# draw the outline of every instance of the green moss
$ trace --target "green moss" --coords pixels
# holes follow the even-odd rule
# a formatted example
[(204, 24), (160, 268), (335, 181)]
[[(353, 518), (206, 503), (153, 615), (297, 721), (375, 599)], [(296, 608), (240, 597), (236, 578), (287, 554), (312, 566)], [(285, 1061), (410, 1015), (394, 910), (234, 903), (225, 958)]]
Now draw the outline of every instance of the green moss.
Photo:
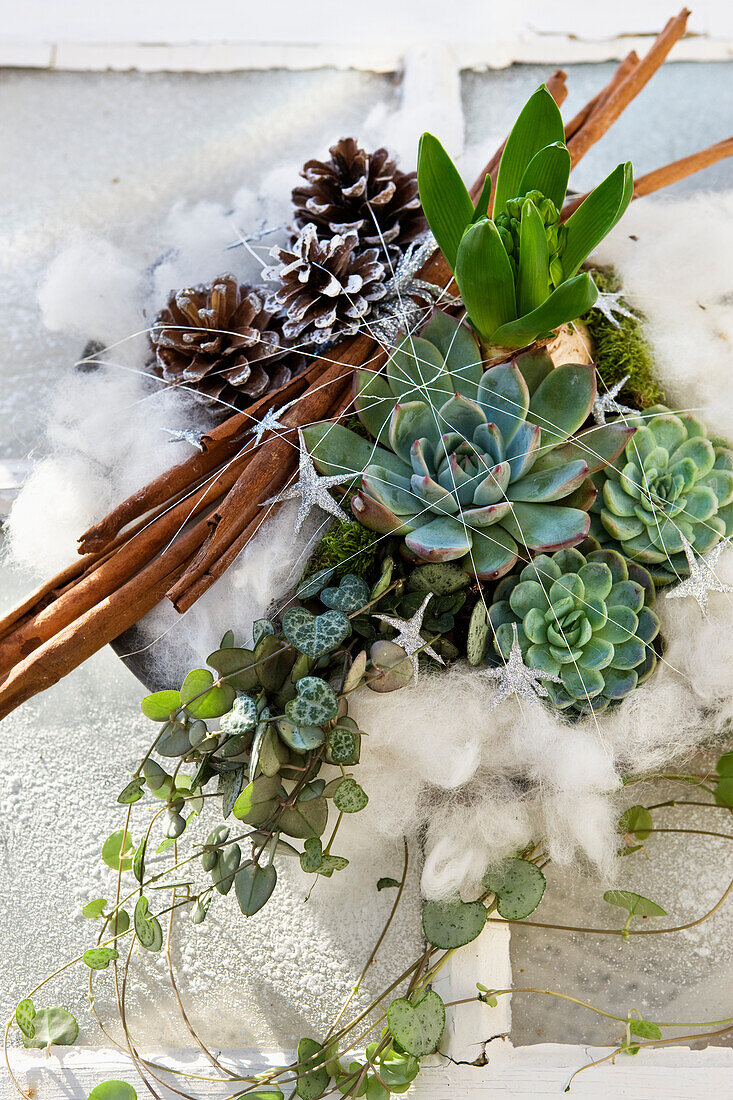
[(320, 542), (308, 564), (307, 576), (321, 569), (335, 567), (335, 578), (339, 579), (348, 572), (361, 576), (367, 575), (381, 556), (381, 551), (386, 550), (386, 544), (380, 535), (367, 529), (356, 520), (344, 521), (337, 520), (329, 529)]
[[(660, 402), (665, 397), (655, 376), (652, 352), (643, 330), (643, 315), (638, 315), (638, 319), (616, 315), (621, 327), (614, 326), (600, 311), (592, 309), (582, 319), (588, 328), (595, 348), (594, 356), (600, 376), (609, 387), (626, 375), (630, 376), (619, 396), (620, 401), (642, 409)], [(623, 288), (614, 268), (592, 269), (591, 274), (599, 290), (607, 292), (617, 292)]]

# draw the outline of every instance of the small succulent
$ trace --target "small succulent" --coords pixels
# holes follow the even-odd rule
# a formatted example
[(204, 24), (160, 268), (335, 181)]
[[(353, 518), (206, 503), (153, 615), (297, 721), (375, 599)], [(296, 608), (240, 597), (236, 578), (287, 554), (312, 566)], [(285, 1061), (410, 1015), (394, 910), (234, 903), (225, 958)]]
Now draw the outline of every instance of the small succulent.
[(634, 429), (619, 424), (593, 428), (570, 439), (586, 419), (597, 395), (593, 365), (567, 365), (554, 368), (548, 353), (539, 349), (484, 371), (477, 342), (467, 327), (438, 311), (419, 338), (406, 338), (392, 355), (384, 373), (358, 372), (356, 406), (360, 418), (377, 442), (373, 444), (341, 425), (317, 424), (303, 430), (305, 441), (319, 470), (326, 472), (354, 471), (361, 483), (350, 507), (361, 524), (379, 533), (404, 535), (407, 550), (418, 560), (437, 562), (463, 559), (466, 571), (482, 578), (496, 578), (508, 572), (517, 560), (520, 545), (533, 550), (555, 550), (577, 544), (587, 536), (590, 522), (587, 510), (596, 492), (588, 476), (619, 455)]
[(495, 633), (495, 647), (507, 659), (513, 642), (513, 623), (517, 626), (518, 639), (524, 661), (529, 667), (560, 677), (563, 683), (543, 682), (554, 705), (561, 709), (573, 708), (582, 712), (599, 712), (626, 695), (651, 675), (658, 660), (653, 644), (661, 625), (651, 606), (655, 598), (655, 586), (648, 572), (636, 563), (628, 562), (615, 550), (595, 550), (585, 555), (577, 549), (566, 549), (551, 556), (539, 555), (517, 575), (507, 576), (498, 584), (489, 614)]
[(689, 575), (689, 564), (684, 551), (683, 536), (698, 555), (705, 555), (723, 538), (733, 533), (733, 449), (715, 445), (708, 437), (705, 425), (694, 415), (674, 412), (662, 405), (656, 405), (637, 416), (627, 417), (626, 422), (638, 428), (626, 446), (624, 459), (596, 474), (594, 480), (600, 492), (592, 508), (592, 533), (602, 543), (617, 547), (627, 557), (647, 566), (658, 584), (667, 584)]
[(632, 198), (633, 177), (630, 163), (620, 164), (581, 204), (561, 227), (558, 220), (565, 200), (571, 164), (561, 113), (544, 84), (529, 98), (507, 140), (499, 167), (492, 200), (490, 176), (475, 206), (459, 174), (440, 142), (432, 134), (424, 133), (419, 146), (417, 174), (420, 196), (427, 221), (454, 275), (474, 330), (486, 346), (519, 349), (587, 312), (596, 300), (597, 290), (588, 272), (580, 273), (581, 264), (620, 219)]

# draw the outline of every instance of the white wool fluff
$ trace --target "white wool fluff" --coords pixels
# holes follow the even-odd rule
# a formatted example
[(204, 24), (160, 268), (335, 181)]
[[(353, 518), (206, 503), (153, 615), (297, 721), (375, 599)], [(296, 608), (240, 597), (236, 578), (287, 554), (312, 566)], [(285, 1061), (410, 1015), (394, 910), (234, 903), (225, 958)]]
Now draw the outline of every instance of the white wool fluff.
[[(733, 714), (730, 687), (733, 647), (730, 594), (712, 594), (707, 619), (693, 600), (657, 600), (668, 648), (655, 675), (611, 713), (571, 723), (537, 701), (508, 701), (491, 712), (492, 683), (465, 665), (421, 678), (418, 686), (382, 696), (363, 689), (352, 698), (351, 712), (365, 733), (358, 779), (371, 797), (366, 810), (343, 823), (343, 850), (358, 852), (403, 833), (422, 838), (425, 854), (423, 888), (427, 897), (475, 896), (486, 868), (540, 837), (557, 863), (589, 862), (608, 880), (613, 878), (620, 777), (666, 767), (717, 735)], [(162, 427), (207, 426), (202, 406), (183, 393), (166, 392), (140, 374), (146, 340), (124, 340), (154, 314), (169, 289), (229, 270), (253, 282), (273, 237), (252, 244), (252, 250), (225, 248), (237, 235), (283, 224), (289, 216), (288, 193), (297, 175), (295, 167), (273, 171), (261, 197), (244, 188), (229, 207), (206, 203), (173, 209), (152, 257), (129, 257), (103, 242), (77, 244), (54, 263), (40, 294), (47, 324), (118, 345), (99, 373), (68, 377), (48, 414), (47, 457), (41, 461), (18, 499), (8, 524), (12, 558), (43, 574), (63, 566), (73, 555), (76, 536), (115, 503), (189, 451), (187, 444), (170, 445)], [(727, 280), (733, 244), (733, 193), (675, 201), (646, 200), (634, 204), (600, 251), (597, 259), (617, 265), (629, 302), (645, 311), (661, 382), (671, 405), (699, 410), (714, 432), (733, 437), (733, 300)], [(193, 609), (181, 618), (165, 603), (143, 622), (143, 645), (163, 635), (155, 651), (172, 680), (206, 656), (230, 627), (247, 643), (253, 620), (266, 614), (273, 600), (282, 599), (301, 573), (318, 520), (293, 540), (293, 506), (286, 506), (249, 545), (232, 568)], [(733, 553), (721, 558), (718, 576), (733, 584)]]

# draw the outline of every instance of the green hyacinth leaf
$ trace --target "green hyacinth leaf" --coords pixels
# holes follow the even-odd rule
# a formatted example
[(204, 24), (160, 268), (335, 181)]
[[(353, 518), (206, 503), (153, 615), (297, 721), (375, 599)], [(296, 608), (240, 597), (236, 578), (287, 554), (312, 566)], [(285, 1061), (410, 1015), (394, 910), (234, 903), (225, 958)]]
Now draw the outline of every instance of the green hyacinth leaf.
[(394, 405), (394, 396), (386, 380), (382, 374), (372, 370), (361, 370), (356, 373), (356, 393), (354, 405), (360, 420), (377, 442), (385, 443), (387, 439), (390, 419)]
[(302, 653), (311, 658), (317, 658), (338, 648), (341, 643), (351, 632), (351, 625), (349, 619), (342, 611), (331, 610), (316, 616), (304, 608), (299, 607), (288, 610), (283, 619), (283, 633), (289, 643)]
[(285, 711), (287, 717), (297, 725), (312, 726), (321, 726), (336, 716), (338, 709), (338, 700), (333, 690), (325, 680), (314, 676), (308, 676), (300, 678), (295, 685), (297, 696), (286, 704)]
[(531, 191), (537, 190), (552, 201), (557, 209), (561, 209), (565, 198), (571, 166), (570, 154), (563, 141), (558, 141), (539, 150), (534, 156), (528, 165), (521, 180), (517, 195), (525, 195)]
[(451, 269), (455, 269), (457, 252), (464, 231), (473, 218), (474, 208), (471, 198), (454, 164), (438, 139), (427, 132), (421, 136), (418, 149), (417, 175), (420, 200), (428, 223)]
[(455, 271), (457, 283), (471, 322), (481, 339), (487, 342), (493, 339), (493, 333), (516, 318), (516, 297), (513, 271), (499, 233), (493, 221), (488, 220), (477, 223), (468, 229), (460, 244)]
[(133, 917), (135, 932), (141, 945), (151, 952), (156, 952), (161, 949), (163, 942), (163, 933), (159, 922), (156, 917), (149, 915), (149, 908), (148, 901), (144, 896), (140, 896), (136, 904)]
[(564, 143), (564, 124), (558, 107), (546, 86), (542, 85), (529, 99), (522, 110), (508, 138), (501, 158), (495, 190), (493, 210), (495, 214), (502, 211), (507, 201), (522, 194), (521, 186), (524, 175), (536, 154), (549, 145)]
[(520, 858), (509, 858), (495, 871), (486, 872), (483, 880), (486, 889), (494, 893), (497, 898), (497, 910), (501, 916), (508, 920), (522, 920), (537, 909), (543, 897), (546, 885), (546, 880), (541, 870), (531, 862)]
[(456, 392), (472, 400), (476, 399), (477, 390), (483, 371), (482, 358), (476, 339), (467, 325), (451, 317), (441, 310), (436, 310), (432, 317), (420, 335), (436, 347), (444, 361), (445, 369), (450, 373)]
[(393, 1038), (405, 1052), (417, 1058), (423, 1057), (434, 1052), (437, 1048), (445, 1027), (445, 1009), (442, 999), (434, 990), (429, 990), (413, 1001), (403, 997), (393, 1001), (388, 1010), (388, 1027)]
[(247, 917), (252, 916), (265, 906), (274, 890), (277, 882), (277, 873), (274, 865), (260, 866), (251, 861), (246, 861), (241, 867), (234, 878), (235, 894), (241, 911)]
[(426, 941), (439, 949), (454, 949), (469, 943), (476, 939), (482, 931), (486, 923), (487, 911), (484, 905), (479, 901), (468, 903), (458, 900), (443, 902), (428, 900), (423, 903), (422, 923)]
[(214, 676), (208, 669), (195, 669), (187, 675), (181, 689), (181, 702), (190, 716), (197, 719), (210, 719), (219, 717), (231, 710), (236, 696), (235, 690), (228, 682), (214, 687)]
[(111, 948), (99, 947), (87, 950), (83, 955), (83, 961), (90, 969), (99, 970), (105, 970), (109, 967), (109, 963), (119, 957), (119, 953)]
[(525, 347), (542, 334), (555, 330), (562, 325), (583, 315), (592, 307), (597, 297), (597, 290), (590, 276), (586, 272), (560, 284), (537, 309), (515, 320), (507, 321), (491, 332), (491, 342), (500, 346), (519, 349)]
[[(543, 447), (563, 444), (585, 421), (589, 415), (597, 394), (595, 369), (592, 364), (583, 365), (567, 364), (557, 368), (548, 375), (533, 395), (529, 404), (529, 419), (540, 427), (542, 434), (541, 443)], [(585, 458), (582, 454), (575, 454), (574, 460)]]
[(543, 221), (535, 205), (531, 200), (527, 200), (523, 206), (520, 227), (520, 246), (516, 290), (518, 315), (522, 316), (539, 307), (548, 297), (550, 288), (549, 279), (549, 254), (547, 238)]
[(617, 223), (630, 203), (633, 193), (633, 174), (631, 163), (619, 164), (603, 182), (597, 186), (566, 222), (566, 241), (561, 257), (564, 277), (571, 280), (587, 256), (592, 252)]
[(475, 204), (474, 213), (472, 219), (473, 224), (482, 218), (489, 216), (489, 209), (493, 184), (489, 173), (487, 173), (478, 199)]
[(78, 1024), (73, 1015), (61, 1007), (54, 1007), (47, 1009), (39, 1009), (32, 1020), (34, 1033), (32, 1037), (23, 1034), (23, 1044), (25, 1048), (45, 1049), (52, 1045), (65, 1046), (73, 1045), (78, 1037)]

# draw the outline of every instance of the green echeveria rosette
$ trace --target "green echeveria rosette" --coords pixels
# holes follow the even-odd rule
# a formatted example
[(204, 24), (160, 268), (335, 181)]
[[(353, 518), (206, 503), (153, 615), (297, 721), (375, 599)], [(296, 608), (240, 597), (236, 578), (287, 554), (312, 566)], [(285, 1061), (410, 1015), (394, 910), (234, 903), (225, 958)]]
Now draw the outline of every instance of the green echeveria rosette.
[(489, 580), (506, 574), (525, 551), (551, 551), (578, 544), (588, 535), (590, 520), (588, 510), (597, 493), (589, 476), (619, 455), (635, 429), (619, 424), (592, 428), (571, 439), (588, 417), (597, 393), (594, 366), (570, 364), (555, 368), (545, 350), (535, 350), (484, 371), (477, 341), (466, 326), (438, 311), (420, 336), (403, 340), (390, 359), (383, 374), (362, 370), (357, 377), (356, 412), (376, 442), (372, 443), (338, 424), (320, 423), (303, 430), (306, 443), (320, 472), (331, 474), (354, 470), (357, 489), (351, 509), (362, 525), (382, 534), (404, 535), (406, 552), (417, 560), (435, 562), (462, 560), (467, 572)]
[(646, 565), (657, 584), (669, 584), (689, 575), (689, 565), (682, 540), (683, 535), (697, 555), (705, 555), (723, 538), (733, 533), (733, 450), (713, 443), (708, 437), (705, 425), (694, 415), (673, 412), (663, 405), (657, 405), (636, 416), (626, 418), (627, 423), (638, 427), (626, 446), (623, 459), (599, 472), (593, 478), (599, 493), (592, 507), (592, 533), (602, 544), (617, 547), (626, 557)]
[(517, 575), (505, 577), (497, 586), (489, 617), (495, 631), (495, 646), (505, 659), (509, 657), (515, 624), (524, 662), (530, 667), (562, 678), (562, 684), (542, 681), (557, 708), (597, 713), (620, 700), (651, 675), (658, 660), (653, 644), (661, 623), (651, 607), (655, 599), (655, 586), (648, 572), (637, 564), (628, 562), (615, 550), (596, 550), (585, 555), (573, 548), (549, 556), (539, 555)]

